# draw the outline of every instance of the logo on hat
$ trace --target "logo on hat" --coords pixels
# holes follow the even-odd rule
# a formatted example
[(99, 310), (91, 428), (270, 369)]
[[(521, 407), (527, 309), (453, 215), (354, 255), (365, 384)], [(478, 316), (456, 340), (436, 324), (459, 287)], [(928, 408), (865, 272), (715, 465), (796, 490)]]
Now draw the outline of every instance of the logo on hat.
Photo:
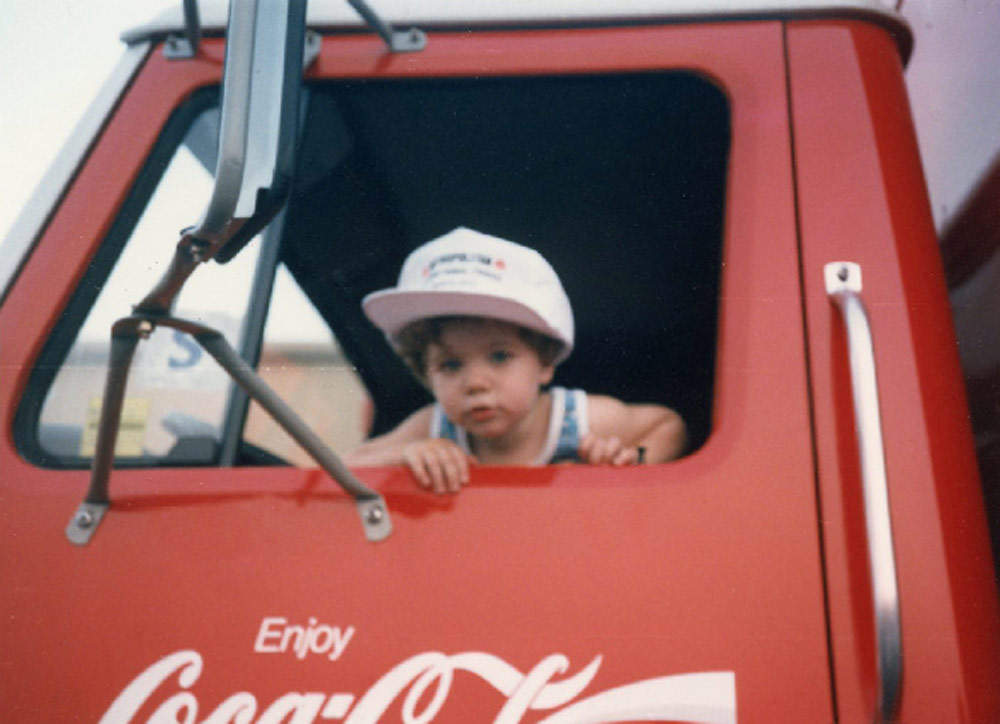
[(564, 360), (573, 347), (574, 333), (573, 315), (569, 300), (553, 268), (536, 250), (464, 227), (460, 227), (415, 249), (406, 259), (395, 287), (374, 292), (365, 297), (362, 304), (366, 314), (390, 339), (411, 322), (438, 316), (463, 315), (501, 320), (540, 332), (561, 342), (563, 347), (556, 362)]

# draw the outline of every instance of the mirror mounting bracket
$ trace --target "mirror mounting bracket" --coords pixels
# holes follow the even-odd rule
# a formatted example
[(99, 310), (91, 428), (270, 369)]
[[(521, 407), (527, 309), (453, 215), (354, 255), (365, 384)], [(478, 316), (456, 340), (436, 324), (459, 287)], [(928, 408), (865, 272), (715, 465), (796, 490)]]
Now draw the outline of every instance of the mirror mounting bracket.
[[(393, 530), (385, 502), (379, 494), (365, 486), (226, 341), (218, 330), (171, 316), (174, 300), (197, 265), (209, 259), (226, 262), (279, 212), (285, 204), (293, 176), (298, 122), (298, 101), (304, 60), (314, 59), (320, 43), (318, 36), (306, 38), (305, 25), (306, 0), (230, 0), (218, 155), (214, 188), (201, 223), (183, 231), (168, 269), (151, 291), (133, 309), (133, 313), (112, 325), (110, 359), (100, 415), (89, 491), (66, 529), (67, 538), (76, 545), (87, 544), (110, 506), (109, 482), (129, 369), (140, 339), (148, 338), (158, 325), (190, 334), (249, 396), (259, 403), (320, 465), (354, 499), (368, 540), (381, 541)], [(196, 0), (184, 0), (188, 39), (196, 53), (199, 30)]]
[(426, 46), (427, 40), (425, 33), (419, 29), (414, 27), (406, 30), (397, 30), (384, 20), (363, 0), (349, 0), (347, 1), (364, 20), (383, 40), (390, 51), (395, 53), (402, 52), (415, 52), (423, 50)]
[(385, 539), (393, 530), (386, 503), (380, 494), (364, 485), (308, 426), (248, 365), (217, 330), (198, 323), (162, 314), (137, 312), (116, 322), (112, 328), (110, 361), (98, 426), (96, 447), (88, 492), (67, 526), (66, 534), (71, 543), (83, 546), (89, 542), (111, 505), (109, 484), (129, 369), (140, 340), (148, 338), (157, 326), (172, 328), (188, 334), (219, 363), (226, 373), (272, 416), (354, 500), (366, 536), (372, 543)]
[(171, 35), (166, 38), (164, 46), (164, 56), (170, 60), (195, 58), (198, 52), (201, 34), (200, 18), (196, 0), (183, 0), (184, 24), (185, 26), (183, 36)]

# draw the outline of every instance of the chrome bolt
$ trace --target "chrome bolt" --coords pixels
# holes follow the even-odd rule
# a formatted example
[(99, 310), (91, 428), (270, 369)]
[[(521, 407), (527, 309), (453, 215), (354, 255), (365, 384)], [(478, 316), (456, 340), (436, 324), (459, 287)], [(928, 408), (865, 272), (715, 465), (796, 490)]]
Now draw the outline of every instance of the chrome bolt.
[(192, 239), (188, 248), (188, 252), (192, 261), (196, 264), (202, 263), (207, 257), (210, 247), (208, 243), (199, 239)]
[(94, 516), (89, 510), (83, 510), (78, 512), (75, 518), (75, 522), (78, 527), (84, 529), (91, 527), (94, 522)]
[(843, 266), (838, 269), (837, 273), (837, 277), (840, 281), (845, 282), (848, 280), (849, 274), (849, 267)]
[(149, 321), (147, 320), (143, 320), (138, 323), (137, 332), (141, 338), (145, 339), (149, 338), (155, 326)]
[(375, 525), (381, 522), (385, 515), (384, 511), (381, 506), (376, 505), (369, 508), (366, 513), (366, 522), (372, 525)]

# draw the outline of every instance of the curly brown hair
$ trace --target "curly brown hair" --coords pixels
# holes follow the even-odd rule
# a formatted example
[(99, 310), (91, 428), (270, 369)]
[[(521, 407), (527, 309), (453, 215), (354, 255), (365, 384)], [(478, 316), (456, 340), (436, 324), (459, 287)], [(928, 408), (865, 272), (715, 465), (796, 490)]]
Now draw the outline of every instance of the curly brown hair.
[[(506, 324), (508, 323), (483, 317), (453, 315), (427, 318), (411, 323), (399, 331), (393, 339), (398, 354), (417, 377), (426, 384), (427, 378), (426, 362), (427, 350), (430, 344), (440, 342), (443, 331), (447, 325), (472, 321), (495, 321)], [(563, 347), (563, 343), (556, 339), (530, 329), (512, 324), (523, 341), (536, 352), (542, 364), (547, 366), (553, 364)]]

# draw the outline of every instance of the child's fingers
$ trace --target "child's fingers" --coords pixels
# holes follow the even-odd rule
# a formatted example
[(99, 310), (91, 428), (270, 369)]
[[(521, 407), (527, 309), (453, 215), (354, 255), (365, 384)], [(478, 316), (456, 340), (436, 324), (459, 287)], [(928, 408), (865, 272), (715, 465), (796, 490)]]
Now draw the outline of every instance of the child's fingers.
[(436, 448), (445, 486), (448, 492), (458, 493), (463, 484), (469, 483), (469, 457), (454, 443), (448, 441)]
[(611, 464), (615, 466), (635, 465), (638, 461), (638, 452), (636, 448), (632, 447), (624, 447), (618, 451), (611, 461)]
[(587, 461), (591, 464), (597, 465), (602, 464), (608, 461), (608, 455), (609, 439), (605, 438), (596, 438), (591, 446), (589, 456)]
[(448, 489), (447, 472), (444, 463), (436, 456), (432, 450), (427, 450), (424, 455), (425, 464), (430, 474), (433, 489), (436, 494), (444, 494)]
[(466, 483), (468, 479), (468, 467), (464, 453), (454, 445), (449, 447), (439, 450), (440, 455), (439, 459), (446, 488), (449, 492), (458, 492), (462, 484)]
[(611, 464), (622, 449), (622, 442), (618, 437), (614, 436), (607, 438), (598, 438), (595, 442), (592, 449), (590, 462), (593, 464)]
[(431, 476), (434, 492), (438, 494), (443, 494), (451, 490), (457, 490), (457, 483), (454, 482), (458, 474), (454, 463), (448, 450), (439, 446), (434, 446), (426, 449), (424, 459)]
[(404, 451), (404, 458), (417, 481), (422, 487), (431, 489), (436, 493), (458, 492), (462, 484), (468, 483), (468, 458), (452, 441), (433, 439), (409, 446)]
[(589, 443), (586, 447), (583, 457), (584, 461), (590, 464), (597, 464), (601, 461), (599, 459), (603, 446), (603, 440), (595, 437), (589, 441)]
[(433, 448), (425, 444), (408, 446), (404, 451), (404, 458), (417, 481), (424, 488), (431, 489), (437, 493), (443, 493), (445, 490), (442, 473), (435, 454)]
[(621, 439), (616, 436), (613, 436), (607, 439), (603, 462), (610, 464), (615, 464), (615, 461), (624, 448)]
[(420, 449), (409, 445), (403, 452), (404, 459), (408, 467), (421, 487), (428, 488), (432, 488), (432, 481), (430, 473), (426, 466), (425, 460)]
[(600, 438), (589, 434), (582, 439), (578, 452), (582, 461), (594, 465), (607, 464), (618, 466), (634, 464), (638, 462), (638, 453), (636, 448), (626, 446), (619, 437), (613, 436), (606, 438)]

